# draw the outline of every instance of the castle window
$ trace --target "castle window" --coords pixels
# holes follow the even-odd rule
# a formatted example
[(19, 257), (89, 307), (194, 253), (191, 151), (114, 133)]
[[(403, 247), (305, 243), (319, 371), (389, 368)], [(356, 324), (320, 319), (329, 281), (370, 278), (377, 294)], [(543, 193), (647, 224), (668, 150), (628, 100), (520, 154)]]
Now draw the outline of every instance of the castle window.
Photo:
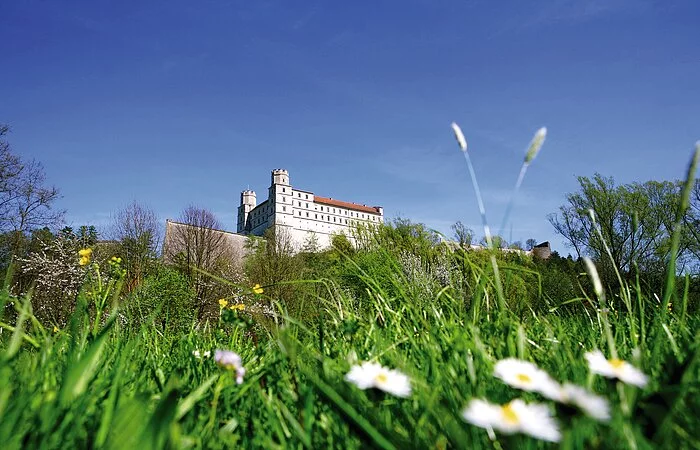
[(298, 205), (300, 207), (301, 207), (301, 203), (299, 200)]
[(282, 192), (286, 192), (286, 188), (283, 187), (282, 190)]
[(305, 207), (308, 208), (309, 206), (308, 202), (307, 204), (306, 202)]
[(286, 197), (283, 196), (282, 199), (283, 202), (286, 202)]
[(334, 217), (333, 216), (333, 221), (336, 222), (336, 218)]
[(318, 219), (318, 214), (315, 214), (315, 219)]
[(309, 215), (309, 212), (306, 212), (306, 216), (308, 219)]
[(345, 220), (345, 224), (347, 224), (348, 223), (346, 218)]
[(286, 206), (283, 206), (283, 211), (286, 211)]
[(299, 199), (301, 196), (301, 195), (299, 192), (298, 195)]
[(302, 214), (301, 210), (300, 212), (299, 210), (298, 215), (301, 216)]
[(307, 199), (309, 198), (307, 193), (305, 196), (306, 200)]

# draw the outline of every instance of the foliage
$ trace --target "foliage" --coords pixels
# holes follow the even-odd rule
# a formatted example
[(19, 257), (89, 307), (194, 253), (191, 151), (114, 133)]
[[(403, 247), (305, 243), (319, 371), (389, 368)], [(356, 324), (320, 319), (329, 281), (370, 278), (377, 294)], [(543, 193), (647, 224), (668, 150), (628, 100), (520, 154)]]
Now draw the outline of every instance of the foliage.
[[(583, 353), (598, 348), (610, 353), (596, 310), (559, 309), (555, 312), (517, 313), (518, 302), (504, 310), (482, 308), (476, 319), (470, 301), (489, 292), (488, 281), (472, 283), (489, 264), (487, 251), (447, 252), (439, 243), (420, 255), (407, 249), (423, 249), (421, 242), (406, 242), (402, 250), (379, 246), (339, 258), (332, 250), (319, 254), (332, 279), (311, 280), (328, 287), (317, 291), (319, 301), (302, 306), (313, 312), (296, 316), (286, 315), (274, 286), (266, 286), (258, 299), (275, 304), (277, 322), (261, 322), (247, 307), (237, 312), (224, 308), (218, 325), (207, 330), (188, 327), (188, 318), (177, 314), (194, 295), (183, 275), (171, 268), (161, 267), (117, 309), (111, 310), (97, 330), (79, 325), (89, 319), (88, 308), (79, 306), (66, 327), (55, 331), (15, 327), (21, 345), (16, 350), (9, 333), (3, 334), (0, 386), (0, 438), (6, 447), (112, 447), (167, 448), (187, 446), (214, 448), (235, 447), (365, 448), (370, 447), (545, 448), (550, 445), (525, 436), (496, 435), (492, 443), (484, 430), (465, 423), (460, 416), (469, 399), (484, 398), (501, 404), (522, 395), (491, 376), (496, 362), (511, 356), (534, 362), (559, 381), (567, 380), (588, 387), (611, 402), (611, 423), (600, 423), (579, 413), (557, 407), (565, 447), (580, 448), (647, 448), (673, 441), (678, 448), (697, 446), (696, 430), (699, 392), (696, 382), (698, 369), (697, 316), (682, 316), (680, 310), (664, 315), (654, 299), (639, 292), (640, 302), (629, 314), (615, 313), (608, 316), (617, 354), (640, 368), (652, 378), (643, 391), (590, 375)], [(370, 359), (408, 374), (413, 392), (407, 400), (378, 391), (362, 391), (343, 380), (353, 364)], [(561, 273), (580, 270), (573, 260), (562, 258), (534, 262), (517, 254), (506, 253), (499, 257), (507, 297), (516, 301), (527, 297), (529, 264)], [(454, 279), (441, 279), (434, 264), (442, 253), (452, 273), (454, 258), (465, 257), (473, 272), (466, 277), (471, 289), (468, 298)], [(234, 374), (218, 367), (210, 355), (218, 348), (230, 348), (240, 354), (247, 373), (238, 386)], [(650, 332), (660, 321), (669, 334), (656, 335)], [(544, 401), (537, 393), (524, 393), (526, 401)], [(83, 293), (92, 291), (97, 278), (91, 275)], [(83, 295), (78, 303), (95, 301)], [(147, 319), (137, 325), (135, 317)]]
[(178, 222), (169, 222), (166, 228), (166, 233), (163, 254), (165, 261), (176, 264), (180, 271), (185, 274), (196, 293), (197, 302), (198, 318), (203, 321), (211, 319), (217, 315), (216, 301), (221, 295), (222, 285), (212, 276), (219, 277), (223, 276), (237, 277), (238, 273), (236, 263), (239, 257), (228, 243), (226, 235), (215, 215), (206, 209), (190, 206), (183, 211)]
[[(520, 250), (491, 248), (478, 250), (451, 245), (425, 226), (400, 219), (384, 226), (358, 227), (351, 239), (333, 237), (333, 248), (319, 253), (293, 253), (289, 235), (268, 233), (263, 239), (251, 238), (245, 275), (227, 283), (222, 277), (221, 259), (195, 244), (216, 229), (202, 224), (179, 229), (194, 239), (188, 255), (186, 240), (171, 249), (171, 261), (180, 263), (180, 271), (160, 266), (124, 303), (118, 294), (124, 272), (116, 256), (109, 259), (109, 271), (100, 262), (89, 265), (74, 311), (64, 327), (46, 328), (32, 311), (32, 294), (17, 296), (7, 287), (0, 292), (0, 311), (10, 304), (16, 315), (10, 324), (0, 319), (0, 439), (5, 448), (349, 448), (551, 448), (551, 444), (523, 435), (506, 435), (465, 422), (464, 407), (477, 398), (497, 403), (496, 414), (513, 428), (513, 400), (540, 403), (557, 418), (562, 448), (698, 448), (700, 397), (700, 316), (691, 312), (691, 296), (698, 292), (698, 278), (676, 276), (675, 256), (681, 247), (686, 202), (700, 153), (699, 145), (669, 230), (667, 278), (642, 278), (649, 266), (640, 264), (635, 278), (619, 276), (619, 285), (600, 284), (598, 269), (607, 260), (585, 261), (585, 277), (582, 262), (554, 254), (549, 260), (533, 259)], [(516, 358), (537, 365), (556, 390), (516, 389), (493, 376), (498, 363)], [(202, 267), (211, 261), (210, 294), (226, 285), (232, 294), (219, 299), (213, 320), (194, 326), (193, 298), (201, 310), (200, 283), (192, 274), (206, 275)], [(561, 382), (596, 395), (611, 410), (600, 421), (572, 408)], [(348, 379), (362, 361), (393, 369), (376, 375), (368, 384), (382, 389), (365, 389)], [(387, 387), (387, 373), (409, 381), (396, 398)], [(620, 368), (642, 372), (634, 386), (626, 384)], [(589, 354), (600, 350), (604, 371), (590, 363)], [(522, 384), (533, 380), (513, 373)], [(83, 249), (80, 262), (92, 253)]]
[(458, 221), (450, 227), (454, 233), (454, 237), (461, 248), (465, 248), (470, 247), (474, 238), (474, 231), (464, 225), (461, 221)]
[(120, 210), (115, 214), (112, 232), (112, 238), (120, 243), (118, 252), (124, 260), (123, 266), (126, 270), (127, 280), (126, 289), (130, 291), (140, 284), (144, 276), (148, 274), (153, 262), (157, 257), (161, 234), (157, 216), (152, 209), (135, 201)]
[(9, 128), (5, 125), (0, 124), (0, 232), (15, 231), (24, 234), (46, 226), (55, 226), (62, 222), (64, 211), (54, 209), (53, 205), (59, 197), (58, 188), (46, 186), (43, 166), (37, 160), (25, 161), (11, 152), (10, 145), (3, 137), (9, 132)]
[[(613, 179), (596, 174), (593, 178), (579, 177), (580, 191), (567, 195), (567, 204), (562, 206), (557, 214), (550, 215), (549, 219), (558, 234), (562, 235), (578, 256), (587, 255), (598, 261), (612, 264), (608, 269), (603, 271), (604, 280), (609, 283), (616, 283), (615, 270), (631, 275), (635, 264), (642, 272), (663, 273), (668, 257), (675, 213), (679, 206), (681, 182), (659, 182), (653, 181), (623, 185), (616, 185)], [(678, 255), (680, 271), (700, 267), (694, 249), (698, 245), (693, 226), (699, 219), (696, 204), (684, 212), (683, 219), (688, 226), (684, 228)], [(700, 201), (700, 197), (695, 197), (695, 202)]]
[(165, 335), (176, 336), (186, 333), (196, 319), (195, 294), (186, 277), (176, 269), (163, 265), (157, 265), (138, 287), (125, 301), (125, 310), (130, 329), (137, 330), (143, 326), (153, 327)]

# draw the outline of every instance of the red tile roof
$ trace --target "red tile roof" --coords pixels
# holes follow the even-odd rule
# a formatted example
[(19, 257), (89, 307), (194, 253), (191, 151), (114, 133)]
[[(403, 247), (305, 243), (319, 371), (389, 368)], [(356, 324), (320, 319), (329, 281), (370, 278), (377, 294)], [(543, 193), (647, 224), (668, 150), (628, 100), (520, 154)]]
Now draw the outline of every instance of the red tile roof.
[(314, 202), (344, 208), (365, 212), (373, 214), (380, 214), (379, 207), (371, 207), (354, 203), (336, 200), (319, 196), (314, 196)]

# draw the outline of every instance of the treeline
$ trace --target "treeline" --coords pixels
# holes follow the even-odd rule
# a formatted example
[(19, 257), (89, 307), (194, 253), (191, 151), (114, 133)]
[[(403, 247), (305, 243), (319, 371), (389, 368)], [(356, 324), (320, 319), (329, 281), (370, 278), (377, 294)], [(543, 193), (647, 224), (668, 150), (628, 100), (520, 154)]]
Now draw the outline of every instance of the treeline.
[[(562, 258), (556, 251), (546, 261), (517, 252), (501, 252), (499, 248), (532, 249), (536, 240), (509, 243), (495, 235), (493, 250), (472, 250), (475, 233), (458, 221), (450, 245), (441, 234), (402, 218), (375, 228), (356, 228), (351, 240), (341, 235), (335, 237), (331, 248), (321, 250), (311, 238), (298, 253), (288, 237), (270, 231), (262, 238), (249, 237), (245, 257), (228, 246), (221, 223), (208, 210), (190, 205), (177, 220), (186, 227), (172, 237), (178, 242), (163, 253), (162, 223), (152, 209), (135, 202), (116, 212), (111, 228), (101, 237), (95, 227), (61, 228), (64, 212), (53, 207), (60, 191), (46, 186), (42, 164), (15, 156), (4, 138), (8, 127), (0, 127), (0, 269), (13, 295), (31, 294), (33, 310), (40, 321), (58, 326), (65, 324), (86, 277), (118, 278), (122, 289), (124, 322), (138, 325), (158, 311), (154, 325), (164, 331), (177, 331), (218, 318), (221, 303), (246, 304), (264, 320), (275, 307), (283, 307), (298, 317), (311, 318), (321, 309), (315, 307), (322, 290), (339, 289), (352, 295), (360, 303), (369, 296), (368, 283), (382, 292), (387, 302), (407, 298), (428, 306), (436, 291), (470, 307), (474, 301), (489, 309), (498, 295), (490, 263), (492, 253), (497, 260), (507, 307), (522, 316), (558, 310), (584, 311), (591, 288), (580, 258), (593, 257), (606, 287), (613, 293), (631, 285), (651, 294), (662, 292), (671, 249), (671, 236), (677, 223), (683, 225), (677, 255), (678, 298), (686, 298), (691, 308), (698, 307), (700, 260), (700, 184), (696, 181), (683, 209), (681, 182), (651, 182), (616, 185), (611, 177), (579, 177), (580, 191), (567, 195), (567, 203), (548, 219), (577, 255)], [(90, 247), (93, 251), (90, 266), (79, 265), (78, 250)], [(267, 303), (249, 293), (253, 284), (263, 285)]]

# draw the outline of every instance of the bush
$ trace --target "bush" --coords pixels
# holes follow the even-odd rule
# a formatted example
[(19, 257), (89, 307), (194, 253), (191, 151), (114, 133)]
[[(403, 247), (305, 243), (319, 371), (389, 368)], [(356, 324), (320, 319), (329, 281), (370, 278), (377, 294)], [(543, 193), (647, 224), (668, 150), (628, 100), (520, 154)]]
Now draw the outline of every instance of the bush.
[(174, 268), (161, 265), (156, 267), (153, 273), (145, 278), (143, 282), (126, 301), (126, 312), (129, 326), (134, 332), (141, 326), (150, 321), (161, 331), (177, 335), (189, 329), (196, 317), (195, 302), (195, 292), (189, 285), (187, 278)]

